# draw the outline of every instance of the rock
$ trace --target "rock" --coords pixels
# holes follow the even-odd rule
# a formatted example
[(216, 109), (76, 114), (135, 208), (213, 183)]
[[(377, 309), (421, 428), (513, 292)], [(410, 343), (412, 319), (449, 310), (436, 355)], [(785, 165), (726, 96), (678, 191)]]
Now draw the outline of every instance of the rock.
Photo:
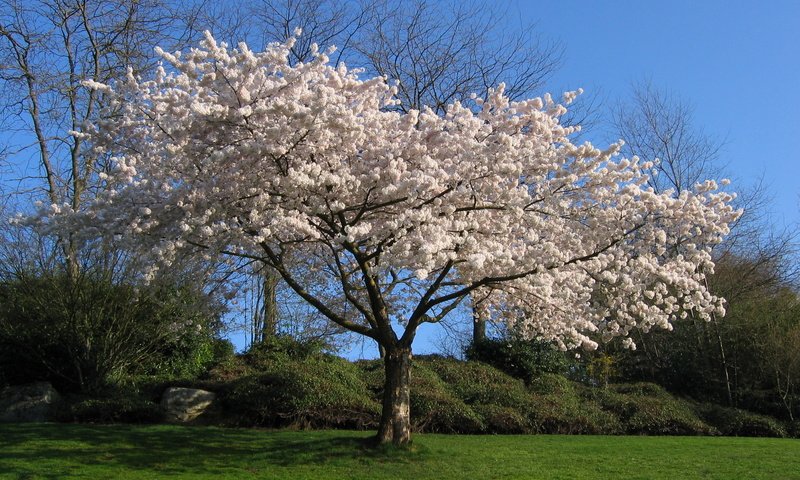
[(37, 382), (31, 384), (5, 387), (0, 394), (0, 422), (44, 422), (50, 420), (55, 406), (60, 400), (60, 396), (49, 382)]
[(206, 411), (213, 402), (215, 398), (215, 393), (204, 390), (176, 387), (170, 387), (164, 393), (162, 397), (161, 403), (168, 421), (186, 422), (196, 418)]

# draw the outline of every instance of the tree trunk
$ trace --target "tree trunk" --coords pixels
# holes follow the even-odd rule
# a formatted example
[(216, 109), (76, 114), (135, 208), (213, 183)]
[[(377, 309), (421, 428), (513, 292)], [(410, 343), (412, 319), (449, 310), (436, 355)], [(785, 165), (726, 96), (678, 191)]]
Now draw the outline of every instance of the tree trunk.
[(281, 278), (279, 273), (271, 267), (265, 265), (258, 274), (257, 281), (259, 281), (257, 295), (253, 301), (253, 313), (251, 325), (251, 342), (255, 344), (262, 344), (277, 336), (278, 329), (277, 286)]
[(381, 419), (376, 439), (378, 444), (391, 444), (395, 446), (405, 446), (410, 444), (411, 438), (410, 409), (410, 383), (411, 361), (411, 348), (393, 348), (387, 350), (384, 358), (385, 370), (385, 378)]
[(473, 309), (473, 345), (480, 343), (486, 339), (486, 321), (479, 316)]
[(729, 369), (723, 341), (715, 315), (712, 314), (712, 320), (714, 327), (715, 335), (719, 349), (722, 371), (725, 383), (728, 406), (733, 407), (737, 406), (735, 401), (734, 403), (734, 398), (731, 386), (731, 381), (729, 373)]
[(263, 282), (264, 297), (263, 300), (263, 317), (262, 332), (260, 332), (261, 341), (263, 342), (277, 335), (277, 324), (278, 320), (277, 301), (277, 286), (280, 279), (279, 273), (271, 267), (266, 266), (262, 273), (264, 277)]

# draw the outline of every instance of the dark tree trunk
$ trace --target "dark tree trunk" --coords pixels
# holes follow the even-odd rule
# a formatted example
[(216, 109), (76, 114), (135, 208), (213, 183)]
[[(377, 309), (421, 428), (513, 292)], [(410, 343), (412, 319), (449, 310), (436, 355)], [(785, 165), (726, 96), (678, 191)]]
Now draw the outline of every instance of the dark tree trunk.
[(265, 265), (260, 274), (260, 290), (256, 305), (259, 309), (254, 313), (253, 324), (253, 337), (252, 341), (255, 343), (264, 343), (276, 336), (278, 332), (277, 327), (278, 321), (277, 298), (277, 286), (281, 277), (277, 271), (270, 267)]
[(484, 320), (473, 310), (473, 344), (478, 344), (486, 339), (486, 321)]
[(411, 362), (412, 357), (410, 348), (393, 348), (387, 350), (384, 358), (385, 372), (385, 378), (381, 419), (376, 439), (378, 444), (391, 444), (395, 446), (407, 446), (411, 440), (410, 405), (410, 384)]
[(277, 323), (278, 319), (277, 304), (277, 286), (280, 279), (279, 273), (271, 267), (265, 267), (263, 274), (264, 275), (263, 282), (264, 295), (263, 302), (263, 329), (261, 336), (262, 342), (273, 337), (277, 334)]

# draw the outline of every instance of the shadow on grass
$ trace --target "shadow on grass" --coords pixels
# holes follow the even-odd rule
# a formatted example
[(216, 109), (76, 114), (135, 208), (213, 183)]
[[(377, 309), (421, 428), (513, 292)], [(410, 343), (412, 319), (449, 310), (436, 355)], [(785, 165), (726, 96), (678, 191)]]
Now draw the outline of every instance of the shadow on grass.
[[(61, 478), (67, 475), (79, 473), (90, 465), (98, 469), (100, 464), (111, 470), (119, 468), (141, 472), (153, 472), (159, 475), (184, 474), (201, 471), (205, 474), (225, 475), (237, 470), (253, 471), (271, 467), (294, 467), (304, 465), (321, 465), (388, 464), (418, 461), (427, 456), (426, 450), (418, 445), (409, 449), (371, 448), (371, 432), (304, 432), (230, 429), (206, 427), (103, 425), (30, 424), (0, 424), (0, 467), (16, 465), (17, 469), (30, 465), (29, 474), (42, 478)], [(50, 465), (45, 472), (33, 469), (45, 459)]]

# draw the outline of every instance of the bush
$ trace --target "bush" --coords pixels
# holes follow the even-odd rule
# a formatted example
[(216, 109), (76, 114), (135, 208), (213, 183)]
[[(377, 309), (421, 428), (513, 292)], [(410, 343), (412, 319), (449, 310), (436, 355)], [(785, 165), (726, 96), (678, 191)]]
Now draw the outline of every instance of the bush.
[(486, 433), (505, 434), (518, 434), (529, 433), (531, 430), (530, 420), (524, 414), (513, 408), (491, 404), (486, 405), (476, 405), (473, 407), (475, 411), (482, 418)]
[(786, 437), (788, 433), (785, 427), (779, 422), (773, 418), (734, 408), (723, 407), (715, 404), (702, 404), (697, 409), (701, 417), (712, 426), (716, 427), (722, 435), (731, 436), (762, 437)]
[(521, 380), (514, 378), (491, 366), (480, 362), (466, 362), (439, 357), (420, 357), (418, 363), (436, 372), (441, 379), (448, 385), (456, 396), (468, 405), (489, 404), (513, 408), (522, 411), (526, 410), (530, 402), (530, 396)]
[(436, 373), (422, 363), (417, 362), (413, 368), (411, 376), (411, 414), (414, 430), (421, 432), (454, 433), (476, 433), (484, 430), (484, 424), (474, 410), (452, 393), (448, 387)]
[[(440, 384), (430, 380), (425, 384), (414, 386), (412, 381), (412, 404), (415, 395), (432, 403), (427, 410), (429, 415), (439, 419), (438, 431), (464, 433), (521, 433), (530, 431), (531, 425), (528, 414), (532, 404), (531, 397), (521, 380), (514, 378), (487, 364), (471, 361), (466, 362), (434, 356), (418, 358), (416, 369), (436, 378)], [(447, 405), (445, 418), (450, 422), (441, 421), (443, 414), (440, 405)]]
[(371, 398), (356, 366), (339, 357), (327, 356), (300, 361), (283, 359), (264, 365), (264, 373), (241, 378), (220, 393), (228, 412), (238, 417), (239, 424), (275, 427), (289, 426), (303, 428), (347, 428), (362, 429), (376, 425), (379, 413), (379, 404)]
[(555, 374), (543, 374), (532, 382), (529, 388), (532, 392), (543, 395), (553, 394), (560, 395), (562, 394), (570, 396), (575, 395), (575, 387), (573, 382), (561, 375)]
[(486, 363), (500, 370), (513, 377), (523, 380), (526, 384), (530, 384), (534, 379), (546, 373), (565, 373), (570, 365), (564, 353), (556, 349), (551, 343), (533, 340), (513, 339), (486, 339), (472, 344), (466, 350), (465, 355), (468, 360)]
[(584, 389), (561, 375), (551, 374), (545, 374), (538, 378), (531, 384), (530, 389), (533, 393), (532, 398), (532, 405), (528, 415), (535, 431), (540, 433), (563, 434), (617, 434), (621, 432), (622, 428), (619, 420), (613, 413), (603, 410), (599, 404), (591, 399), (579, 394), (579, 389)]
[(289, 360), (295, 360), (299, 361), (324, 356), (326, 345), (322, 340), (299, 340), (287, 335), (277, 335), (267, 339), (262, 342), (254, 344), (241, 356), (245, 363), (256, 372), (261, 371), (277, 362)]
[(62, 392), (97, 392), (129, 375), (150, 374), (197, 375), (212, 357), (211, 344), (218, 320), (206, 296), (189, 288), (153, 285), (141, 288), (128, 284), (116, 284), (102, 277), (88, 275), (73, 279), (62, 274), (25, 277), (0, 283), (0, 369), (10, 383), (26, 383), (38, 380), (50, 381)]
[(596, 389), (592, 392), (602, 408), (616, 415), (621, 423), (625, 433), (645, 435), (706, 435), (716, 433), (714, 429), (702, 421), (688, 402), (673, 397), (658, 385), (646, 383), (613, 385), (606, 389)]
[(73, 421), (89, 423), (100, 423), (104, 424), (113, 423), (158, 423), (164, 420), (164, 414), (159, 404), (136, 396), (115, 396), (107, 398), (93, 398), (80, 400), (70, 404), (69, 415)]

